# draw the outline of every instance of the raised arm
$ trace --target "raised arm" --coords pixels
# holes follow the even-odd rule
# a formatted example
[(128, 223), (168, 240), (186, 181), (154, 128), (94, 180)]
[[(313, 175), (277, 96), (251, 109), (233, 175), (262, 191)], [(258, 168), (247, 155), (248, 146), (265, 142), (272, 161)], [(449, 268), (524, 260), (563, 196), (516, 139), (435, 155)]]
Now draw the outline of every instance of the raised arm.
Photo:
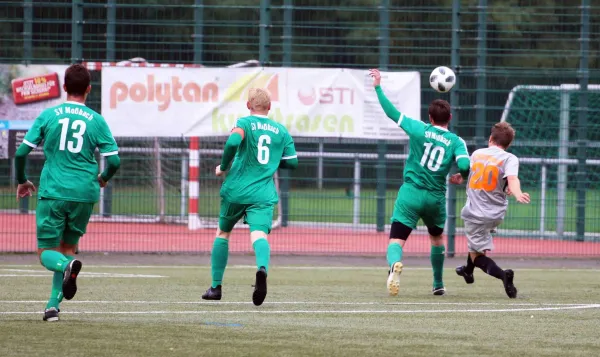
[(410, 137), (417, 135), (421, 135), (426, 124), (421, 121), (413, 119), (398, 111), (385, 95), (380, 87), (381, 75), (377, 69), (370, 70), (370, 74), (373, 78), (373, 84), (379, 101), (386, 115), (396, 123)]
[(378, 69), (370, 69), (370, 75), (373, 79), (373, 84), (380, 104), (386, 115), (395, 122), (397, 123), (402, 114), (394, 107), (394, 106), (385, 95), (380, 85), (381, 81), (381, 75)]

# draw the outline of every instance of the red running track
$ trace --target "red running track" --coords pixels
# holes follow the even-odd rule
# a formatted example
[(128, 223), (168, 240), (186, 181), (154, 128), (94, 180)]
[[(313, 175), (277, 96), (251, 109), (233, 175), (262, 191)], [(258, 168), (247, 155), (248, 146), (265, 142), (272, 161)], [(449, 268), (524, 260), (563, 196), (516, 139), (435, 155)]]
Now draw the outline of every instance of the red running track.
[[(88, 232), (80, 241), (81, 251), (114, 252), (210, 252), (214, 236), (214, 229), (206, 229), (191, 231), (182, 225), (139, 223), (103, 223), (91, 222), (88, 227)], [(269, 239), (273, 253), (285, 254), (322, 255), (382, 255), (386, 251), (388, 234), (357, 230), (334, 228), (318, 228), (288, 227), (274, 230)], [(600, 243), (551, 240), (539, 240), (499, 237), (494, 239), (495, 247), (494, 254), (529, 257), (600, 257)], [(3, 214), (0, 218), (0, 252), (32, 252), (36, 250), (35, 215)], [(230, 252), (244, 253), (252, 251), (248, 230), (241, 229), (234, 231), (230, 244)], [(424, 235), (414, 235), (408, 241), (406, 247), (406, 255), (428, 255), (430, 251), (429, 239)], [(456, 241), (456, 254), (465, 255), (467, 251), (465, 236), (457, 236)]]

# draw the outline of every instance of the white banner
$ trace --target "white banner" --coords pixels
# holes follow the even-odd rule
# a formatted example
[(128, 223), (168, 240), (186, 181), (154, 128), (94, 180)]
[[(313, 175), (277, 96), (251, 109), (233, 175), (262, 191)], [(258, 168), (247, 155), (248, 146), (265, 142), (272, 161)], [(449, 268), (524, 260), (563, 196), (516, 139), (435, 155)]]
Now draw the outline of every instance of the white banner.
[[(285, 125), (293, 136), (300, 137), (373, 138), (396, 139), (406, 137), (403, 131), (385, 116), (378, 102), (368, 71), (340, 69), (276, 68), (130, 68), (110, 67), (102, 70), (102, 112), (115, 136), (207, 136), (226, 135), (232, 128), (237, 118), (249, 115), (246, 105), (248, 89), (255, 87), (267, 88), (272, 96), (272, 106), (268, 117)], [(410, 117), (420, 120), (420, 77), (418, 72), (383, 72), (382, 86), (387, 96), (398, 109)]]

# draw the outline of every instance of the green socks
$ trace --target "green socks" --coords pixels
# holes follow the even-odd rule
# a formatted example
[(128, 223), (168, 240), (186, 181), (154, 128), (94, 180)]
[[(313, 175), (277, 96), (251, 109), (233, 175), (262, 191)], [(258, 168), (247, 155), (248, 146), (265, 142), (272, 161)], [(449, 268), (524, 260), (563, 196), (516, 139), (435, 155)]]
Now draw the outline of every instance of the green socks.
[(253, 247), (255, 252), (256, 259), (257, 269), (261, 269), (259, 268), (264, 266), (268, 274), (270, 255), (270, 246), (267, 240), (263, 238), (260, 238), (253, 243)]
[(228, 239), (221, 238), (217, 237), (214, 241), (211, 256), (212, 287), (215, 288), (219, 285), (222, 285), (223, 278), (225, 269), (227, 265), (228, 257), (229, 254), (228, 249)]
[(51, 271), (58, 272), (62, 273), (66, 268), (70, 260), (61, 253), (57, 251), (49, 250), (44, 250), (40, 256), (40, 260), (43, 266), (47, 269)]
[[(63, 278), (63, 272), (54, 272), (53, 277), (52, 284), (52, 288), (49, 300), (46, 306), (46, 310), (53, 307), (59, 310), (59, 305), (63, 298), (62, 290)], [(75, 258), (71, 256), (64, 256), (67, 258), (67, 262), (69, 262)]]
[(53, 308), (59, 309), (59, 305), (62, 300), (63, 296), (62, 292), (63, 274), (64, 273), (54, 272), (53, 277), (51, 294), (45, 309)]
[(443, 271), (445, 255), (445, 245), (439, 246), (432, 246), (431, 249), (430, 260), (432, 265), (433, 271), (433, 289), (444, 287), (443, 280)]
[[(227, 239), (217, 237), (214, 242), (211, 257), (212, 287), (214, 288), (222, 284), (225, 269), (227, 264), (229, 252), (228, 251), (228, 245), (229, 243)], [(262, 238), (257, 240), (252, 244), (255, 251), (257, 267), (259, 268), (263, 265), (268, 272), (270, 256), (270, 247), (267, 240)]]
[(402, 260), (403, 250), (402, 246), (398, 243), (391, 243), (388, 245), (387, 252), (387, 261), (389, 266), (392, 266), (394, 263), (399, 262)]

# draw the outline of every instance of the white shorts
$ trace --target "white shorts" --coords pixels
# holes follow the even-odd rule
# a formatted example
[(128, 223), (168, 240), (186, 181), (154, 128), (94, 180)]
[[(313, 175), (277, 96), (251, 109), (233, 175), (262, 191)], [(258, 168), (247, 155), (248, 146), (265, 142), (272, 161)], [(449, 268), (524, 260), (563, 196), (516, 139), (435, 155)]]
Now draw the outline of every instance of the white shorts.
[(467, 243), (469, 251), (482, 253), (487, 250), (494, 250), (493, 240), (490, 232), (499, 226), (502, 222), (502, 220), (495, 220), (482, 223), (476, 223), (468, 221), (464, 221), (465, 230), (467, 238)]

